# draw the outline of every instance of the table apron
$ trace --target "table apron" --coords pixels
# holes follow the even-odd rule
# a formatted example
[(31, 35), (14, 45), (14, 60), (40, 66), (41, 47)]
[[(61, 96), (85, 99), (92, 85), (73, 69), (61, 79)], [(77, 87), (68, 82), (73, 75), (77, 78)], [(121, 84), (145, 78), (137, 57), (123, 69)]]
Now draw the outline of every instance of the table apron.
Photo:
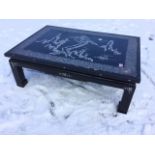
[(52, 66), (41, 64), (35, 63), (24, 61), (14, 59), (10, 59), (10, 61), (14, 63), (16, 65), (21, 67), (28, 68), (44, 72), (48, 74), (52, 74), (57, 76), (61, 76), (67, 78), (83, 81), (90, 82), (98, 83), (99, 84), (103, 84), (105, 85), (123, 89), (127, 87), (135, 87), (135, 83), (129, 83), (116, 80), (100, 77), (87, 74), (85, 74), (78, 72), (68, 70), (54, 67)]

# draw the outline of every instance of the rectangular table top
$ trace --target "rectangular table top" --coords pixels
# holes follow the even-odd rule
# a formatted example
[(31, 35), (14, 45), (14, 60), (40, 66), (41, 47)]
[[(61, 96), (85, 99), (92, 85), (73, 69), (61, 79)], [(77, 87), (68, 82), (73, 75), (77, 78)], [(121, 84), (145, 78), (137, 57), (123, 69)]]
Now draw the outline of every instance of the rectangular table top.
[(140, 38), (138, 37), (105, 33), (74, 29), (51, 26), (46, 26), (40, 30), (16, 46), (4, 54), (7, 56), (16, 59), (29, 61), (31, 62), (43, 64), (61, 68), (64, 69), (92, 75), (112, 79), (127, 82), (140, 82)]

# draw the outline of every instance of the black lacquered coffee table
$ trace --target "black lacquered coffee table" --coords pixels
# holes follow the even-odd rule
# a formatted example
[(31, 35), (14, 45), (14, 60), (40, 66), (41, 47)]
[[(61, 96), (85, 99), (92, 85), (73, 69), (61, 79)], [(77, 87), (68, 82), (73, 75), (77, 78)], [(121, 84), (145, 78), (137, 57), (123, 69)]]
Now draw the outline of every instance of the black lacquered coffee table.
[(122, 98), (118, 105), (117, 111), (123, 113), (127, 113), (128, 109), (136, 87), (136, 83), (140, 83), (140, 38), (138, 37), (129, 36), (112, 34), (96, 32), (81, 30), (65, 28), (50, 26), (46, 26), (10, 50), (4, 54), (5, 56), (10, 57), (10, 63), (15, 80), (18, 86), (23, 87), (28, 83), (24, 75), (23, 70), (24, 67), (33, 69), (56, 75), (79, 80), (93, 82), (102, 84), (114, 87), (121, 88), (124, 90)]

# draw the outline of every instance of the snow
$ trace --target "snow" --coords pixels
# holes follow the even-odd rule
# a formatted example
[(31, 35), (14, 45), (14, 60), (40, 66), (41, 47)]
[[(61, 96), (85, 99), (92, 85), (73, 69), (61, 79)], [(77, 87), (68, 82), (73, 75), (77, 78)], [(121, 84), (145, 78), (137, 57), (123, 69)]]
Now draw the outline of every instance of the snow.
[[(0, 20), (0, 134), (155, 134), (155, 72), (154, 68), (155, 64), (155, 20)], [(29, 82), (24, 88), (17, 87), (15, 83), (8, 63), (8, 59), (4, 57), (4, 53), (11, 48), (45, 25), (51, 25), (85, 29), (106, 32), (130, 35), (139, 36), (141, 37), (141, 57), (142, 81), (137, 86), (129, 111), (127, 115), (121, 114), (116, 112), (116, 107), (122, 95), (122, 90), (93, 83), (82, 82), (49, 75), (28, 69), (24, 69), (26, 77)]]

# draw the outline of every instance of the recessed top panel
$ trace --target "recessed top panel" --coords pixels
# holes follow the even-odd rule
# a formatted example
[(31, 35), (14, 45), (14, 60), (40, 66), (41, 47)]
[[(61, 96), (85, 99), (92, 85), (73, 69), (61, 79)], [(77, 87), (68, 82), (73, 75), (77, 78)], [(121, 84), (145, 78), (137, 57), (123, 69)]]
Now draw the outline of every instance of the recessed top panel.
[(93, 63), (105, 64), (118, 67), (123, 66), (124, 66), (128, 42), (127, 39), (122, 39), (109, 37), (89, 35), (84, 35), (73, 32), (61, 32), (58, 30), (54, 30), (56, 31), (49, 30), (49, 31), (29, 45), (24, 48), (24, 50), (29, 50), (40, 53), (47, 54), (54, 56), (63, 57), (69, 59), (76, 60), (80, 60)]
[(5, 55), (13, 58), (25, 60), (52, 65), (56, 67), (61, 67), (69, 70), (73, 70), (79, 72), (83, 72), (88, 74), (92, 74), (96, 76), (126, 81), (132, 81), (139, 82), (140, 78), (140, 59), (139, 38), (135, 37), (120, 35), (88, 31), (56, 27), (51, 26), (47, 26), (42, 29), (9, 51)]

